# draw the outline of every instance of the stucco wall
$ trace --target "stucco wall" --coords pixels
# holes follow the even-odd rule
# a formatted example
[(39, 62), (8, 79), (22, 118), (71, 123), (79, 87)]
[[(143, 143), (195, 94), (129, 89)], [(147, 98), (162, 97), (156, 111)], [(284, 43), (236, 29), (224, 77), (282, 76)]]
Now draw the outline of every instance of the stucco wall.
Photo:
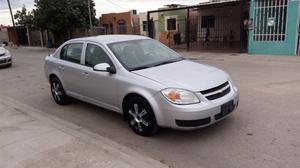
[(114, 13), (104, 14), (102, 15), (100, 21), (100, 25), (102, 26), (106, 24), (108, 25), (112, 24), (113, 26), (113, 34), (117, 34), (118, 30), (117, 31), (118, 21), (123, 20), (125, 20), (126, 24), (126, 34), (132, 34), (133, 30), (132, 29), (133, 22), (132, 21), (132, 12), (130, 11), (128, 12), (118, 13)]

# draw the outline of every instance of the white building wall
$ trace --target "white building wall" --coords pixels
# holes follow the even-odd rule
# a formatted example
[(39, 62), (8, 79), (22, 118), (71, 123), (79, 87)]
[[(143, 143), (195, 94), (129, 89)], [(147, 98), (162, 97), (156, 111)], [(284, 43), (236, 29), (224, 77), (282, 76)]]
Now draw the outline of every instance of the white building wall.
[[(154, 38), (158, 40), (159, 38), (159, 30), (158, 32), (159, 26), (158, 17), (158, 13), (151, 13), (150, 16), (150, 18), (153, 18), (154, 26)], [(141, 13), (139, 14), (140, 20), (140, 29), (141, 35), (147, 36), (147, 34), (148, 36), (147, 31), (143, 31), (143, 21), (147, 21), (147, 12), (143, 12), (145, 13)]]
[(4, 42), (9, 42), (9, 40), (7, 28), (0, 28), (0, 44), (2, 44)]

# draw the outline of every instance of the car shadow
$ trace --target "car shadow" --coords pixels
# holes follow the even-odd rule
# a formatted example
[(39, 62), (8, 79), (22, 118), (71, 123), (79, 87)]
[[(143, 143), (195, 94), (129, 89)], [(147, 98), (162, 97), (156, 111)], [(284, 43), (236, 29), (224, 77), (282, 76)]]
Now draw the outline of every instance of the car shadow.
[(0, 71), (2, 69), (13, 68), (13, 65), (9, 66), (11, 65), (0, 65)]
[[(158, 133), (152, 136), (152, 138), (156, 139), (160, 139), (171, 140), (178, 139), (178, 137), (182, 137), (182, 139), (194, 139), (192, 140), (210, 137), (214, 137), (220, 135), (218, 134), (223, 134), (228, 131), (228, 129), (232, 128), (236, 120), (236, 118), (234, 115), (235, 112), (229, 116), (221, 121), (209, 126), (193, 130), (177, 130), (169, 128), (160, 128)], [(72, 98), (70, 103), (78, 107), (81, 107), (90, 113), (95, 117), (97, 117), (93, 119), (98, 119), (102, 121), (104, 120), (106, 121), (110, 121), (110, 124), (114, 124), (114, 127), (122, 130), (122, 132), (126, 132), (129, 134), (134, 134), (128, 126), (127, 122), (123, 120), (123, 115), (117, 113), (113, 111), (84, 102), (83, 101)]]
[(199, 138), (203, 137), (212, 136), (222, 133), (222, 132), (227, 130), (227, 128), (231, 127), (235, 119), (233, 116), (228, 116), (228, 117), (216, 123), (206, 127), (200, 128), (193, 130), (177, 130), (169, 128), (161, 128), (160, 131), (157, 136), (164, 138), (168, 138), (172, 139), (174, 137), (172, 136), (180, 137)]

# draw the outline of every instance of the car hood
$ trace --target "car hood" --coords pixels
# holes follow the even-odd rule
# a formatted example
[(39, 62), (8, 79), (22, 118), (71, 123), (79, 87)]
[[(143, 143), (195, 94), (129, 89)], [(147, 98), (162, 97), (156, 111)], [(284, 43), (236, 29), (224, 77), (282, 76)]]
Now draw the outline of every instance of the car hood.
[(0, 47), (0, 54), (4, 54), (6, 51), (6, 49), (2, 47)]
[(193, 91), (200, 91), (212, 88), (217, 86), (227, 81), (229, 77), (225, 72), (221, 70), (211, 66), (201, 64), (187, 60), (181, 61), (145, 69), (132, 72), (144, 77), (160, 83), (166, 87), (170, 87), (186, 89)]

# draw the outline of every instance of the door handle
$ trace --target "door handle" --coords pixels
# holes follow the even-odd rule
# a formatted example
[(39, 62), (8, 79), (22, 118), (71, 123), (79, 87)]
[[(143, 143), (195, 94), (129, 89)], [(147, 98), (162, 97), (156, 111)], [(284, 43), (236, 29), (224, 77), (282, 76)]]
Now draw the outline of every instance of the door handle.
[(57, 67), (61, 70), (64, 70), (64, 66), (60, 65)]
[(87, 72), (82, 72), (82, 75), (85, 77), (89, 77), (89, 73)]

